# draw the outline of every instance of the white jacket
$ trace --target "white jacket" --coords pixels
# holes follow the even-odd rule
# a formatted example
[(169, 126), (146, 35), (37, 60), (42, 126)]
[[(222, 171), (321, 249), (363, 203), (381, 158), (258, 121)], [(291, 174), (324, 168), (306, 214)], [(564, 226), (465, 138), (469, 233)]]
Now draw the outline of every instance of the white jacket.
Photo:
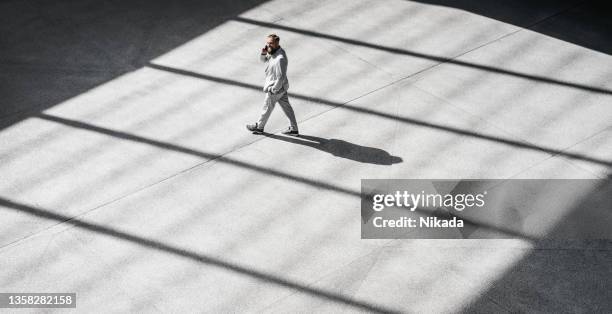
[(265, 81), (263, 89), (264, 92), (270, 92), (274, 94), (287, 91), (289, 87), (287, 76), (288, 59), (284, 50), (280, 47), (272, 54), (260, 55), (260, 60), (266, 64), (265, 73)]

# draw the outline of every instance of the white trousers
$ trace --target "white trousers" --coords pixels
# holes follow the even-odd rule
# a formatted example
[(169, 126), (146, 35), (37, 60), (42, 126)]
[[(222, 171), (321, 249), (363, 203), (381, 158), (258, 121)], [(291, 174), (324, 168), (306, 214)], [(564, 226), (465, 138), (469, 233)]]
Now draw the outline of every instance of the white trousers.
[(265, 97), (264, 104), (262, 111), (261, 116), (258, 122), (258, 128), (263, 129), (269, 118), (275, 106), (276, 102), (278, 102), (285, 114), (289, 118), (291, 128), (297, 131), (298, 129), (297, 123), (294, 112), (289, 102), (287, 92), (282, 90), (280, 93), (274, 94), (267, 92)]

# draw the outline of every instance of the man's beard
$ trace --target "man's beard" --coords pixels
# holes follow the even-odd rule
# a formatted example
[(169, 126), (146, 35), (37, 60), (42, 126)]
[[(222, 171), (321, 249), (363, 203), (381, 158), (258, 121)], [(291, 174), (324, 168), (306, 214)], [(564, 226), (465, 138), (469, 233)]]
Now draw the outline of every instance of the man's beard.
[(280, 47), (275, 48), (269, 47), (268, 48), (268, 53), (270, 54), (274, 54)]

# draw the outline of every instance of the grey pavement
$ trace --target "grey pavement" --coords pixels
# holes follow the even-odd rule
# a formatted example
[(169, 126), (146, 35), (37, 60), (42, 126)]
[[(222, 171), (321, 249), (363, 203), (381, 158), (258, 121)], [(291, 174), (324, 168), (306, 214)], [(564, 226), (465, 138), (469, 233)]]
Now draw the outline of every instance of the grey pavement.
[[(612, 25), (604, 1), (338, 1), (100, 1), (5, 1), (0, 4), (0, 103), (0, 292), (77, 292), (77, 313), (238, 312), (406, 312), (410, 313), (505, 312), (612, 312), (612, 242), (608, 240), (561, 241), (524, 238), (497, 240), (360, 240), (360, 179), (408, 178), (441, 179), (478, 178), (496, 179), (521, 178), (602, 179), (608, 192), (612, 163)], [(289, 57), (290, 100), (298, 118), (302, 137), (285, 137), (279, 133), (288, 123), (279, 107), (273, 113), (264, 136), (251, 135), (243, 126), (256, 120), (263, 103), (263, 69), (257, 56), (267, 34), (277, 32)], [(550, 232), (564, 230), (564, 220), (581, 218), (569, 203), (550, 219)], [(586, 191), (585, 199), (600, 192)]]

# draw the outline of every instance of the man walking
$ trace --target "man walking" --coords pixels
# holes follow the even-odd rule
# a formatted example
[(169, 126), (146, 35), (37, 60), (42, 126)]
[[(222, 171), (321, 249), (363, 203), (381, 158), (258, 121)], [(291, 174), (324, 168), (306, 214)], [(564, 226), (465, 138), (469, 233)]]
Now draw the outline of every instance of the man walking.
[(279, 46), (280, 38), (275, 34), (271, 34), (267, 36), (266, 45), (261, 51), (260, 60), (266, 64), (265, 73), (265, 82), (263, 90), (266, 94), (263, 108), (260, 119), (256, 123), (246, 125), (247, 129), (255, 134), (262, 134), (265, 126), (277, 101), (290, 121), (290, 126), (283, 134), (295, 136), (299, 135), (297, 123), (294, 112), (289, 102), (287, 92), (289, 85), (287, 74), (288, 60), (285, 51)]

